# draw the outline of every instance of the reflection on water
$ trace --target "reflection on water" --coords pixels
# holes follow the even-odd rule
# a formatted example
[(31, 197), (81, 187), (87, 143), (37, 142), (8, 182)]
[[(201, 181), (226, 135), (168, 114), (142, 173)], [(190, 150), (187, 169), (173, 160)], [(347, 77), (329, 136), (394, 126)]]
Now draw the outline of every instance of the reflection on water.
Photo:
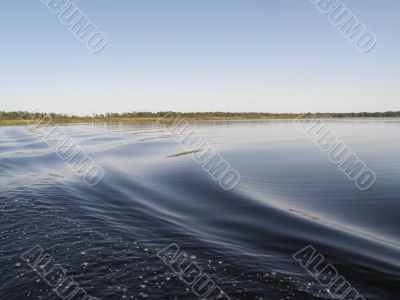
[(156, 257), (156, 252), (172, 243), (194, 256), (197, 262), (212, 279), (233, 299), (329, 299), (328, 294), (291, 258), (294, 253), (309, 244), (313, 244), (366, 299), (398, 299), (400, 256), (400, 201), (400, 140), (396, 138), (400, 128), (400, 121), (394, 120), (342, 120), (326, 122), (377, 175), (377, 183), (369, 191), (359, 191), (290, 121), (216, 122), (200, 122), (190, 124), (241, 174), (241, 181), (235, 189), (226, 192), (217, 184), (161, 127), (152, 123), (143, 124), (125, 123), (63, 126), (64, 131), (104, 170), (104, 180), (95, 187), (87, 187), (72, 169), (53, 152), (44, 140), (26, 127), (0, 127), (0, 216), (1, 220), (0, 267), (0, 299), (58, 299), (51, 288), (21, 260), (20, 254), (39, 243), (89, 294), (104, 299), (195, 299), (189, 288)]

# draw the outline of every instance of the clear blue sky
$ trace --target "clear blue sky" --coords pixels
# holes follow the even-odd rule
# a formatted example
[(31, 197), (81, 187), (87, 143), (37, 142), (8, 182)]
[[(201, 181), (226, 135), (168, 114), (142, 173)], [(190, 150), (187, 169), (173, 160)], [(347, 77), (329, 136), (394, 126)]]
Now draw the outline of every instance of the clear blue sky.
[(76, 38), (40, 0), (13, 0), (0, 3), (0, 35), (2, 39), (0, 50), (0, 110), (30, 110), (38, 107), (41, 111), (80, 114), (133, 111), (263, 111), (267, 112), (368, 111), (400, 110), (399, 86), (400, 78), (400, 0), (341, 0), (377, 36), (377, 45), (370, 53), (362, 54), (307, 0), (100, 0), (74, 1), (78, 6), (108, 37), (108, 45), (101, 53), (93, 54)]

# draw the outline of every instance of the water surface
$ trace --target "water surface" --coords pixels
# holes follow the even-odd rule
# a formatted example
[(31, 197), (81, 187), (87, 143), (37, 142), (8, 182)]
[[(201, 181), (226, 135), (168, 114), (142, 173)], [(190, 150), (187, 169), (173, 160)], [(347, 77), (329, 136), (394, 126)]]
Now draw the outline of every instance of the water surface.
[(233, 299), (330, 299), (328, 295), (316, 281), (292, 259), (292, 254), (311, 243), (367, 300), (399, 299), (400, 241), (400, 141), (397, 137), (400, 130), (400, 121), (395, 119), (327, 121), (327, 123), (377, 175), (377, 183), (367, 191), (361, 191), (300, 131), (289, 121), (268, 121), (202, 122), (190, 124), (241, 174), (241, 181), (234, 190), (223, 190), (162, 127), (154, 123), (140, 124), (90, 124), (61, 126), (65, 133), (104, 169), (104, 179), (96, 186), (90, 187), (59, 157), (38, 132), (27, 127), (0, 127), (0, 233), (0, 299), (58, 299), (54, 292), (19, 256), (38, 243), (91, 295), (103, 299), (196, 299), (189, 289), (154, 253), (174, 242), (195, 258), (208, 275)]

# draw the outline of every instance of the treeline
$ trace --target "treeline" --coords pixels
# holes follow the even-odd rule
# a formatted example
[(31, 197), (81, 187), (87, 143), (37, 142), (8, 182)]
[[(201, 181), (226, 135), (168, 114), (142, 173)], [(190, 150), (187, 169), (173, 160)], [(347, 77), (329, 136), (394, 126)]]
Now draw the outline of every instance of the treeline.
[(238, 112), (234, 113), (230, 112), (194, 112), (188, 113), (166, 112), (140, 112), (116, 113), (94, 114), (90, 116), (77, 116), (64, 114), (48, 113), (50, 114), (35, 112), (34, 113), (21, 111), (15, 112), (10, 112), (0, 111), (0, 120), (34, 120), (41, 119), (46, 117), (58, 121), (91, 121), (131, 119), (155, 119), (168, 116), (179, 115), (185, 118), (192, 119), (241, 119), (239, 118), (248, 119), (285, 119), (296, 118), (301, 116), (305, 118), (311, 117), (332, 118), (366, 118), (389, 117), (400, 117), (400, 111), (376, 112), (342, 113), (308, 113), (304, 114), (284, 113), (266, 113), (254, 112), (244, 113)]
[(387, 112), (378, 112), (340, 113), (307, 113), (303, 114), (289, 113), (271, 113), (251, 112), (247, 113), (237, 112), (192, 112), (188, 113), (168, 112), (135, 112), (118, 114), (120, 113), (109, 113), (98, 115), (93, 115), (94, 118), (136, 118), (134, 117), (143, 118), (159, 118), (174, 115), (178, 115), (189, 118), (200, 118), (198, 119), (207, 118), (296, 118), (301, 116), (308, 117), (316, 116), (321, 117), (343, 118), (350, 117), (400, 117), (400, 111), (389, 111)]
[[(48, 113), (42, 113), (38, 112), (34, 113), (21, 111), (13, 112), (8, 112), (0, 111), (0, 120), (26, 120), (41, 119), (47, 116), (53, 118), (61, 119), (64, 118), (66, 119), (71, 118), (80, 118), (78, 117), (65, 114)], [(83, 118), (87, 118), (85, 117), (80, 117)]]

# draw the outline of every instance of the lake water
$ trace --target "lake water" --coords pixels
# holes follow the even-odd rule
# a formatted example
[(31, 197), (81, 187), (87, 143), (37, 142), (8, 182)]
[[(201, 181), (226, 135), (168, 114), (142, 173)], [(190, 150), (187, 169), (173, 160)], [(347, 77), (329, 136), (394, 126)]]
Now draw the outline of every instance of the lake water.
[(400, 293), (400, 119), (326, 121), (327, 125), (376, 173), (377, 182), (367, 191), (359, 190), (318, 147), (290, 121), (264, 121), (200, 122), (190, 124), (241, 176), (240, 182), (234, 189), (225, 190), (188, 154), (163, 127), (155, 123), (88, 124), (61, 126), (62, 130), (105, 171), (103, 180), (95, 186), (88, 186), (66, 161), (61, 160), (51, 145), (56, 140), (48, 141), (36, 130), (21, 126), (0, 128), (0, 299), (60, 299), (49, 285), (21, 258), (21, 254), (39, 244), (88, 294), (99, 299), (198, 299), (189, 288), (155, 253), (173, 243), (178, 244), (231, 299), (330, 299), (328, 293), (292, 258), (293, 254), (310, 244), (366, 299), (398, 300)]

